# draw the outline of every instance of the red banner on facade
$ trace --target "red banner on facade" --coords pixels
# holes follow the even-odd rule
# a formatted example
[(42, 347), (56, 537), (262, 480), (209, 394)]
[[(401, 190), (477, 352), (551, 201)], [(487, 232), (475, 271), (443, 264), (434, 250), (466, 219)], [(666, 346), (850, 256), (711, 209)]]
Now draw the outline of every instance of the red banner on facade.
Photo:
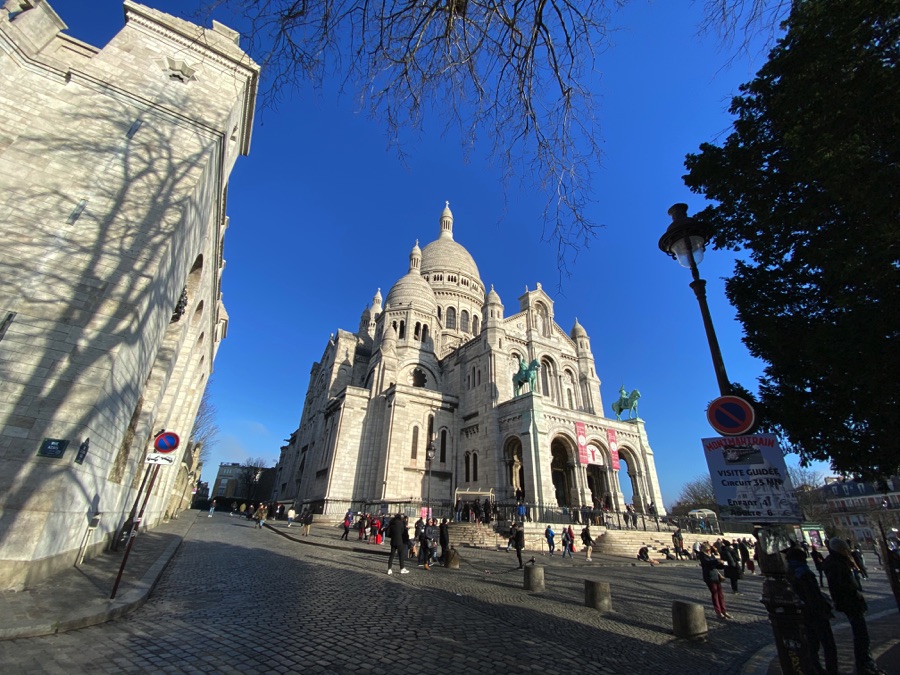
[(607, 429), (607, 435), (611, 459), (611, 469), (618, 471), (620, 468), (620, 464), (617, 446), (617, 440), (616, 431), (613, 429)]
[(586, 439), (586, 430), (583, 422), (575, 422), (575, 430), (578, 448), (579, 461), (581, 465), (585, 465), (589, 463)]

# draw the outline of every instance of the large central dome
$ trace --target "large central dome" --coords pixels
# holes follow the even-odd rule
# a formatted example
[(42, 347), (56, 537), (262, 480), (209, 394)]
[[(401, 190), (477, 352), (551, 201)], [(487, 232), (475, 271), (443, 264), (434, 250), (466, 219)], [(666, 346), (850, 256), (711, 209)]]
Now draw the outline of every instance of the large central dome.
[(456, 273), (477, 282), (482, 286), (478, 269), (474, 260), (467, 250), (453, 239), (452, 227), (453, 223), (452, 211), (446, 205), (441, 217), (441, 231), (438, 239), (428, 244), (422, 251), (421, 271), (423, 275), (430, 275), (435, 272)]

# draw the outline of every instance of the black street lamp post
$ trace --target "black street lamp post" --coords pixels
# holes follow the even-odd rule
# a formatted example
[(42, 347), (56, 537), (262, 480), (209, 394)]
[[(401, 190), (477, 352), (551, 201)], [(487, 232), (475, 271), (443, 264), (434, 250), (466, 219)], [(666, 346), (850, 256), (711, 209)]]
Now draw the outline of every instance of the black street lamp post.
[(703, 259), (703, 255), (711, 234), (708, 227), (687, 216), (687, 204), (680, 203), (673, 205), (667, 212), (672, 218), (672, 223), (659, 241), (659, 248), (678, 261), (681, 266), (691, 269), (693, 280), (690, 284), (698, 300), (719, 388), (722, 396), (731, 394), (731, 386), (728, 379), (706, 298), (706, 281), (699, 276), (698, 266)]
[(431, 469), (432, 461), (436, 454), (436, 450), (433, 439), (430, 439), (426, 449), (426, 455), (428, 475), (427, 500), (427, 510), (428, 518), (432, 518), (431, 503)]
[[(761, 523), (756, 528), (757, 549), (761, 572), (765, 575), (761, 599), (769, 614), (782, 671), (798, 675), (822, 672), (817, 655), (811, 651), (800, 609), (801, 605), (787, 578), (786, 562), (780, 551), (790, 543), (780, 527)], [(674, 204), (668, 211), (673, 221), (659, 241), (659, 248), (691, 271), (693, 280), (690, 284), (699, 303), (719, 389), (722, 397), (733, 393), (728, 379), (706, 299), (706, 281), (700, 278), (698, 268), (712, 233), (708, 227), (687, 215), (687, 204)]]

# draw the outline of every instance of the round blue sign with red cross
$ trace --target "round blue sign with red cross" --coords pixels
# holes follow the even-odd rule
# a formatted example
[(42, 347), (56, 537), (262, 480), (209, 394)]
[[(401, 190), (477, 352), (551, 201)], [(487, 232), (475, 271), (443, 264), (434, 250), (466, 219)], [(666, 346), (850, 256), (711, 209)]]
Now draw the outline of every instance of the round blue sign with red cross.
[(747, 433), (755, 426), (755, 411), (748, 401), (736, 396), (728, 395), (714, 399), (707, 409), (707, 418), (714, 430), (723, 435), (741, 435)]
[(155, 438), (154, 447), (159, 453), (168, 453), (174, 451), (179, 446), (180, 440), (179, 436), (173, 432), (164, 432)]

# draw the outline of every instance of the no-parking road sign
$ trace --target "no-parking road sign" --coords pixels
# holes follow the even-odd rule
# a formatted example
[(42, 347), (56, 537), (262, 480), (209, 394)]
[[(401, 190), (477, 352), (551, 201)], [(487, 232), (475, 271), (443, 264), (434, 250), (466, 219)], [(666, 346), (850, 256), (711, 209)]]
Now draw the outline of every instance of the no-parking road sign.
[(157, 436), (154, 442), (154, 448), (161, 453), (168, 453), (173, 451), (179, 447), (180, 440), (179, 436), (173, 432), (166, 431)]
[(745, 399), (735, 396), (727, 395), (715, 399), (709, 406), (707, 410), (707, 418), (714, 430), (723, 435), (729, 436), (747, 434), (755, 425), (755, 413), (753, 407)]

